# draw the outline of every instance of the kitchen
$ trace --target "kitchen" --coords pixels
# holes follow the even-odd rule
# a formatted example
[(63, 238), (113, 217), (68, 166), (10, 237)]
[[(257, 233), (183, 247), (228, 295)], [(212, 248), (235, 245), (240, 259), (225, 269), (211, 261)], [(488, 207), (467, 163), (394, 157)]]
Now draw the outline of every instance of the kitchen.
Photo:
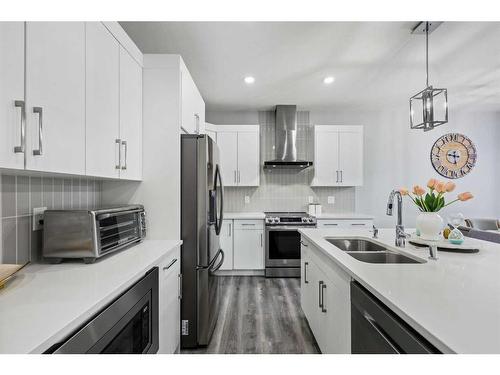
[(66, 22), (0, 21), (2, 91), (0, 95), (0, 198), (1, 225), (0, 354), (95, 353), (194, 354), (348, 354), (417, 353), (500, 354), (500, 302), (493, 297), (500, 291), (499, 201), (496, 187), (500, 183), (499, 158), (498, 55), (491, 48), (500, 34), (499, 22), (406, 21), (384, 22), (157, 22), (87, 20)]

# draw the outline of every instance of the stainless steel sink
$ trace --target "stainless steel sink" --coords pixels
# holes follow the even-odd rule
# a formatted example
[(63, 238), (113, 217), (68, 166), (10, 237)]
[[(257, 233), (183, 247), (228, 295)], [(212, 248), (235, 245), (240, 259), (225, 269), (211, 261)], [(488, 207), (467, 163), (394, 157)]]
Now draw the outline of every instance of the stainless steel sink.
[(383, 252), (353, 252), (348, 254), (358, 260), (369, 263), (414, 263), (424, 263), (424, 261), (417, 260), (401, 254), (387, 251)]
[(393, 251), (389, 248), (367, 239), (349, 238), (325, 238), (328, 242), (344, 251), (352, 257), (360, 261), (370, 263), (388, 264), (395, 263), (403, 263), (414, 264), (425, 263), (425, 260), (418, 260), (413, 258)]
[(374, 242), (362, 239), (355, 239), (327, 238), (326, 240), (335, 246), (344, 251), (351, 252), (371, 252), (388, 251), (387, 248)]

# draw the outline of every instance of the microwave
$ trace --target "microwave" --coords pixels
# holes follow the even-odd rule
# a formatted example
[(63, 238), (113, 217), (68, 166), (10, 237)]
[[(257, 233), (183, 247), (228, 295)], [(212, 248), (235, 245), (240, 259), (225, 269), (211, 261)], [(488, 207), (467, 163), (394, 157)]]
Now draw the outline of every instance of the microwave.
[(94, 210), (48, 210), (44, 212), (43, 227), (43, 258), (51, 263), (58, 263), (67, 258), (81, 258), (87, 263), (92, 263), (100, 257), (142, 241), (146, 235), (146, 221), (144, 207), (140, 205), (126, 205), (128, 206), (111, 207)]
[(63, 341), (54, 345), (47, 350), (44, 354), (152, 354), (157, 352), (159, 347), (159, 267), (153, 267), (137, 282)]

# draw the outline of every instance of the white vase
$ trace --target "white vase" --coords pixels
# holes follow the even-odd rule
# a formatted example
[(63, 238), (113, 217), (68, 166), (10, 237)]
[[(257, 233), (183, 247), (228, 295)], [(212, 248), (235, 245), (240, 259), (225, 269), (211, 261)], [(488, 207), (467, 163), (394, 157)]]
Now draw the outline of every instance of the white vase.
[(443, 220), (440, 215), (434, 212), (421, 212), (418, 216), (416, 220), (416, 226), (420, 234), (420, 239), (427, 240), (436, 241), (440, 239), (440, 233), (443, 228), (444, 224)]

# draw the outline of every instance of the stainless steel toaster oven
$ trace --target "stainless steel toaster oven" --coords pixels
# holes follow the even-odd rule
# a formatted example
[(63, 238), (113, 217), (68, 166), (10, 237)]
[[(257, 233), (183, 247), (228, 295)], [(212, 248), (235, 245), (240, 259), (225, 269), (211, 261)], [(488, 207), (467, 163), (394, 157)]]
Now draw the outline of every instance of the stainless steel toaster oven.
[(82, 258), (87, 263), (91, 263), (102, 256), (121, 249), (143, 240), (146, 235), (145, 211), (143, 205), (127, 205), (129, 206), (112, 207), (94, 210), (48, 210), (44, 212), (43, 257), (51, 263), (57, 263), (66, 258)]

